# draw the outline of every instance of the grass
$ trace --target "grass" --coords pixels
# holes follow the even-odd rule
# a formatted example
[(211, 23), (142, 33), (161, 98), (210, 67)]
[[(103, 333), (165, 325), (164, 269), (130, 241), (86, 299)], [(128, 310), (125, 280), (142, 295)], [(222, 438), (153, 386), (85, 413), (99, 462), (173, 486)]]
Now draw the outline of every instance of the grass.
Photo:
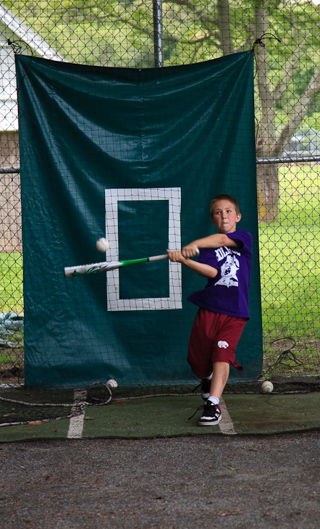
[(10, 311), (19, 314), (23, 314), (23, 262), (21, 253), (8, 253), (0, 252), (0, 313)]
[[(292, 356), (288, 353), (276, 367), (277, 373), (294, 369), (303, 373), (319, 373), (318, 353), (320, 349), (320, 257), (319, 253), (320, 231), (320, 165), (309, 165), (300, 164), (293, 166), (282, 166), (279, 171), (280, 193), (279, 220), (270, 224), (261, 223), (259, 227), (260, 263), (261, 277), (264, 348), (266, 370), (277, 362), (282, 352), (294, 345)], [(0, 312), (11, 311), (23, 315), (22, 260), (22, 255), (18, 253), (0, 253)], [(4, 361), (3, 354), (0, 358), (0, 366)], [(10, 350), (10, 356), (15, 356), (14, 352)]]
[(290, 332), (298, 336), (311, 332), (310, 325), (312, 325), (312, 333), (315, 337), (320, 337), (319, 305), (320, 267), (318, 256), (318, 249), (320, 234), (320, 227), (316, 226), (312, 229), (307, 226), (303, 226), (297, 231), (294, 226), (288, 228), (272, 226), (261, 227), (260, 236), (260, 261), (262, 288), (263, 318), (264, 332), (268, 334), (274, 330)]
[(320, 174), (308, 166), (296, 166), (289, 171), (284, 168), (280, 171), (280, 208), (279, 221), (269, 224), (260, 224), (259, 234), (260, 242), (260, 261), (262, 288), (263, 320), (264, 333), (269, 334), (277, 331), (295, 335), (297, 337), (310, 334), (320, 339), (319, 275), (320, 271), (319, 251), (320, 231)]
[[(23, 316), (23, 265), (22, 254), (17, 252), (11, 253), (6, 253), (2, 252), (0, 255), (0, 313), (9, 312), (14, 312)], [(0, 352), (0, 375), (4, 374), (6, 370), (12, 366), (19, 366), (22, 370), (23, 364), (23, 354), (21, 348), (11, 348), (2, 346)], [(2, 339), (19, 344), (23, 343), (23, 331), (13, 333), (0, 336)]]
[[(282, 167), (279, 172), (280, 194), (280, 212), (278, 221), (270, 224), (261, 223), (259, 227), (261, 283), (265, 365), (267, 371), (272, 364), (277, 373), (294, 369), (295, 373), (303, 373), (314, 374), (319, 372), (318, 356), (320, 345), (320, 267), (319, 252), (320, 230), (320, 167), (300, 164), (289, 167)], [(282, 359), (282, 363), (275, 366), (276, 359), (286, 350), (290, 351)]]

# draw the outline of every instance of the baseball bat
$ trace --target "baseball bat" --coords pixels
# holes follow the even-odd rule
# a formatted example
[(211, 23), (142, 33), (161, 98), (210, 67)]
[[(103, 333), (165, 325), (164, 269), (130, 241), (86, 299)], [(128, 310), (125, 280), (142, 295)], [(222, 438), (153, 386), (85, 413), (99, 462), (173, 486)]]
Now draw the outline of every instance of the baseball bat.
[[(131, 265), (168, 259), (168, 254), (163, 254), (165, 255), (160, 255), (143, 258), (128, 260), (105, 262), (95, 263), (91, 264), (74, 266), (64, 268), (64, 275), (66, 278), (71, 277), (76, 277), (76, 276), (93, 274), (102, 272), (106, 272), (112, 270), (117, 269)], [(200, 252), (197, 250), (197, 254)]]

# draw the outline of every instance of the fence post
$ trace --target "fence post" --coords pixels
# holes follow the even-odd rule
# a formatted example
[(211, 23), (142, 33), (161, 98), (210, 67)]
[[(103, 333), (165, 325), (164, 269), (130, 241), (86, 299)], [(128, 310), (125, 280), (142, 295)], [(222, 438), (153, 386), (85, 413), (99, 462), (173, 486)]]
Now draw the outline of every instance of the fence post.
[(163, 59), (162, 36), (162, 0), (153, 0), (153, 16), (154, 38), (154, 57), (155, 67), (163, 67)]

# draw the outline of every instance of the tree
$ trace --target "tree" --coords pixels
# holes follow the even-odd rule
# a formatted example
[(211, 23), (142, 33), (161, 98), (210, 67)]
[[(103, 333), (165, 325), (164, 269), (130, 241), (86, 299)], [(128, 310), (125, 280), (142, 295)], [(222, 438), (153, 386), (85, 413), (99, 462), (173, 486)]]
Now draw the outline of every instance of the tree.
[[(319, 46), (318, 28), (320, 18), (318, 8), (311, 3), (275, 2), (260, 0), (236, 2), (231, 0), (217, 0), (215, 17), (202, 13), (199, 8), (200, 2), (193, 2), (189, 0), (169, 0), (168, 4), (183, 6), (201, 21), (201, 25), (206, 34), (199, 37), (199, 42), (213, 40), (221, 54), (225, 55), (254, 47), (256, 66), (256, 86), (257, 94), (256, 103), (258, 123), (256, 138), (256, 146), (257, 156), (263, 158), (275, 158), (281, 156), (289, 140), (312, 108), (312, 104), (320, 90), (320, 69), (314, 48)], [(278, 214), (279, 192), (278, 165), (275, 163), (257, 164), (257, 179), (259, 214), (260, 220), (270, 222), (277, 219)], [(285, 105), (286, 115), (279, 134), (277, 124), (277, 114)], [(305, 86), (302, 93), (296, 79), (304, 77)], [(246, 11), (246, 16), (241, 15), (239, 10)], [(300, 72), (304, 69), (305, 76)]]
[[(259, 0), (248, 1), (226, 0), (217, 0), (216, 4), (205, 0), (167, 0), (164, 4), (164, 47), (168, 53), (166, 59), (171, 65), (179, 56), (179, 62), (184, 56), (195, 61), (233, 53), (254, 47), (256, 66), (256, 116), (258, 121), (256, 143), (257, 157), (270, 159), (280, 157), (294, 132), (312, 109), (312, 105), (320, 89), (320, 68), (317, 64), (317, 50), (319, 46), (318, 30), (320, 18), (317, 6), (307, 2), (287, 2)], [(278, 218), (279, 191), (278, 165), (274, 163), (257, 164), (257, 179), (259, 214), (261, 220), (270, 222)], [(277, 123), (277, 117), (282, 108), (286, 109), (279, 134)], [(189, 20), (188, 29), (184, 33), (180, 32), (187, 18)], [(174, 56), (170, 52), (170, 44), (175, 43)], [(175, 16), (175, 24), (166, 23)]]
[[(257, 2), (255, 6), (255, 24), (254, 33), (256, 42), (260, 40), (261, 45), (255, 48), (258, 93), (260, 102), (260, 120), (256, 143), (257, 155), (266, 158), (280, 157), (288, 142), (308, 113), (316, 96), (320, 91), (320, 68), (312, 67), (313, 72), (305, 89), (296, 102), (292, 104), (288, 112), (287, 121), (282, 128), (280, 134), (276, 136), (276, 108), (284, 98), (294, 80), (294, 76), (300, 63), (304, 50), (304, 46), (308, 44), (308, 38), (316, 28), (318, 24), (318, 16), (316, 22), (310, 17), (311, 25), (305, 33), (301, 35), (294, 13), (290, 12), (289, 26), (295, 37), (296, 44), (295, 48), (289, 55), (284, 64), (282, 76), (274, 86), (270, 83), (268, 75), (268, 60), (266, 47), (262, 38), (269, 38), (268, 15), (265, 3)], [(278, 213), (279, 189), (278, 168), (277, 164), (257, 164), (258, 203), (260, 220), (270, 222), (277, 219)], [(314, 10), (311, 5), (311, 15)]]

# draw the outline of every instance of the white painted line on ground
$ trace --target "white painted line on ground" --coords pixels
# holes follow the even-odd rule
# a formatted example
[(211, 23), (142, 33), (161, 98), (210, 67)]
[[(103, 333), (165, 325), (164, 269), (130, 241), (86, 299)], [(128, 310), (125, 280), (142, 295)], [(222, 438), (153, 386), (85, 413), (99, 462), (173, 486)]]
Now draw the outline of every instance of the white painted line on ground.
[(225, 403), (223, 399), (220, 400), (220, 405), (222, 413), (221, 421), (220, 421), (219, 425), (221, 432), (222, 433), (226, 435), (235, 435), (236, 433), (235, 429), (228, 411)]
[(71, 418), (70, 420), (68, 432), (67, 437), (69, 439), (77, 439), (82, 438), (83, 429), (84, 425), (85, 411), (86, 407), (85, 405), (87, 394), (86, 390), (80, 389), (75, 389), (74, 394), (74, 405), (72, 411), (77, 412), (79, 405), (83, 405), (82, 413)]

